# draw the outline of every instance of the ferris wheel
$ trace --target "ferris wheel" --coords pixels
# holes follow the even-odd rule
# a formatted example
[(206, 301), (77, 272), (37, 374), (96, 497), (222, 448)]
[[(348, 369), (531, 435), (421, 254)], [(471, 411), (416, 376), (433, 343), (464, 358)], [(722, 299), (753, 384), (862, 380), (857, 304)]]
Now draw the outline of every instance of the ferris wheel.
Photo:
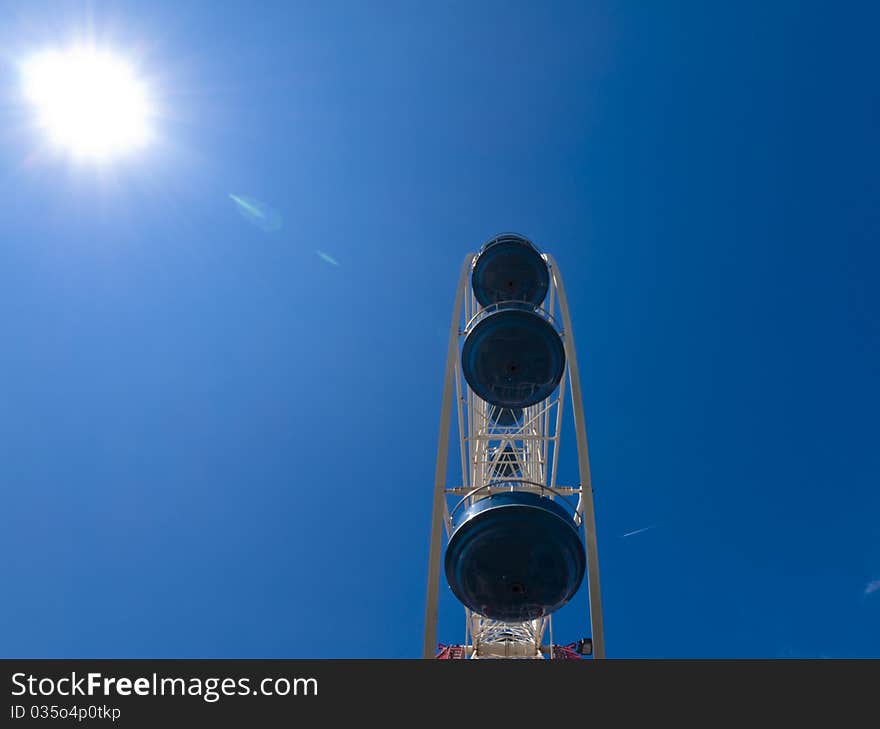
[[(605, 658), (594, 507), (580, 380), (567, 300), (560, 272), (553, 259), (520, 234), (506, 233), (494, 237), (465, 258), (457, 286), (449, 334), (434, 485), (424, 642), (424, 658), (580, 658), (584, 655)], [(589, 596), (588, 637), (560, 644), (553, 643), (553, 614), (572, 599), (584, 582)], [(462, 643), (437, 643), (437, 630), (441, 562), (446, 581), (465, 612), (465, 634)], [(557, 476), (565, 400), (572, 408), (578, 459), (578, 483), (564, 482)], [(452, 484), (446, 482), (452, 418), (457, 425), (460, 464), (454, 464)]]

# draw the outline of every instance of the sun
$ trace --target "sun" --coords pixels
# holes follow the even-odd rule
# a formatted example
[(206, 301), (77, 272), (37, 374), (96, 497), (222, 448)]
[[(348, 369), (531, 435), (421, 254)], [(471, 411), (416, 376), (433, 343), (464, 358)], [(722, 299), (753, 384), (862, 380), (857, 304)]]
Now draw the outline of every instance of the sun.
[(24, 95), (36, 111), (36, 122), (47, 134), (51, 142), (76, 158), (103, 161), (131, 152), (144, 146), (152, 137), (151, 123), (152, 109), (146, 86), (126, 61), (110, 51), (82, 47), (63, 50), (47, 50), (31, 56), (21, 66)]

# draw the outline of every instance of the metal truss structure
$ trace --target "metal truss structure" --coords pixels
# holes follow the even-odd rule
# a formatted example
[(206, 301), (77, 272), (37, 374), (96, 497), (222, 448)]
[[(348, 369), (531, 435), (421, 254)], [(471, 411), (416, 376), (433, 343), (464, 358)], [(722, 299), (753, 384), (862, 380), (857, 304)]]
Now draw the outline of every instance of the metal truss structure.
[[(513, 488), (537, 493), (568, 505), (583, 538), (587, 557), (586, 579), (589, 596), (589, 624), (594, 658), (604, 658), (603, 628), (593, 495), (579, 372), (566, 294), (559, 270), (551, 255), (543, 254), (551, 279), (545, 307), (536, 312), (551, 322), (561, 334), (566, 356), (566, 370), (555, 393), (545, 400), (525, 409), (516, 423), (500, 418), (496, 407), (480, 399), (468, 386), (461, 373), (460, 342), (482, 318), (490, 314), (494, 307), (480, 307), (470, 287), (469, 276), (477, 255), (470, 253), (463, 262), (456, 293), (449, 335), (435, 475), (423, 657), (432, 658), (436, 656), (439, 588), (444, 535), (449, 538), (455, 513), (483, 497)], [(486, 658), (541, 658), (555, 655), (552, 633), (552, 614), (522, 623), (506, 623), (480, 616), (465, 607), (466, 624), (465, 639), (455, 657)], [(568, 395), (574, 417), (579, 467), (579, 484), (561, 484), (557, 476), (564, 406)], [(459, 438), (460, 475), (453, 486), (446, 485), (451, 423), (455, 416)], [(560, 646), (559, 657), (570, 657), (571, 650)]]

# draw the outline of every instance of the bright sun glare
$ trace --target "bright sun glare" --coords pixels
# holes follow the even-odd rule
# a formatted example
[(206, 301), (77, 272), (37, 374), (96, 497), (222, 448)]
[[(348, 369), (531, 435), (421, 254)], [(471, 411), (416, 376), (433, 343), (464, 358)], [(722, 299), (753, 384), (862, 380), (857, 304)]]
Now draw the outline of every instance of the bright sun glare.
[(78, 48), (65, 51), (45, 51), (27, 60), (22, 67), (24, 90), (27, 99), (35, 106), (38, 124), (47, 132), (51, 141), (78, 158), (105, 160), (143, 146), (151, 137), (150, 122), (151, 110), (146, 88), (126, 62), (110, 52), (86, 48)]

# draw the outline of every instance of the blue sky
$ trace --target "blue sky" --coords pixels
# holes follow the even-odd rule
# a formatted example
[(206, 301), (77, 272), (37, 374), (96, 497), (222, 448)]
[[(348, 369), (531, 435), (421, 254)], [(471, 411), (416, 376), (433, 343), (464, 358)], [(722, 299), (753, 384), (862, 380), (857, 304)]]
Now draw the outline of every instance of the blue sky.
[[(556, 257), (565, 276), (579, 349), (595, 489), (608, 656), (613, 657), (880, 657), (880, 506), (878, 292), (880, 213), (877, 6), (869, 3), (521, 2), (175, 2), (3, 2), (0, 53), (0, 382), (0, 655), (12, 657), (417, 657), (421, 650), (431, 496), (446, 330), (462, 255), (501, 230), (518, 230)], [(49, 153), (20, 99), (19, 58), (88, 33), (139, 63), (162, 109), (152, 146), (99, 168)], [(557, 618), (556, 639), (583, 635), (583, 593)], [(447, 593), (442, 606), (439, 640), (460, 641), (464, 619)], [(258, 225), (230, 195), (265, 205), (274, 224)], [(561, 464), (576, 479), (572, 449)]]

